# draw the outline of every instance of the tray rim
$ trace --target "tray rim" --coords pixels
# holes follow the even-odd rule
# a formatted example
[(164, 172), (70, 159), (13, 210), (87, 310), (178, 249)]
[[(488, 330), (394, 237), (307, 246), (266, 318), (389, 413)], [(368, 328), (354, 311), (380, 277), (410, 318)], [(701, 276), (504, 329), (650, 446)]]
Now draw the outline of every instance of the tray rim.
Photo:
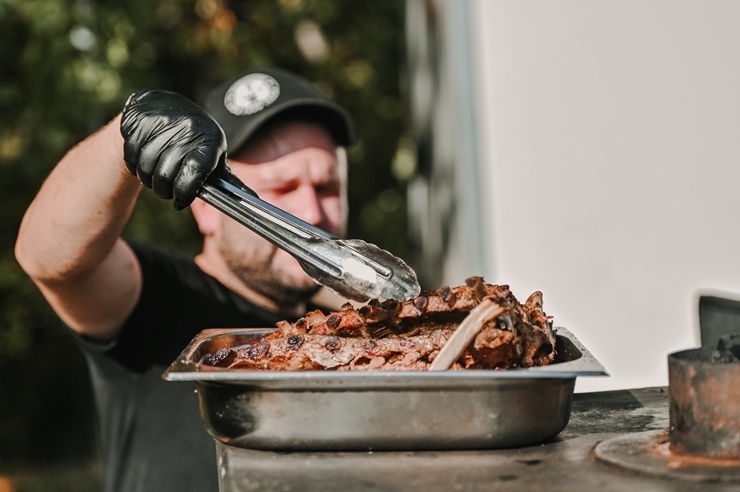
[(295, 382), (300, 385), (309, 381), (342, 382), (361, 384), (366, 383), (399, 383), (411, 381), (422, 381), (446, 382), (476, 380), (489, 380), (574, 378), (578, 376), (610, 376), (605, 368), (571, 332), (563, 327), (555, 327), (556, 335), (565, 338), (579, 350), (582, 355), (578, 359), (537, 367), (502, 370), (487, 370), (483, 369), (439, 371), (348, 371), (344, 372), (332, 371), (263, 371), (243, 369), (232, 369), (199, 371), (191, 356), (204, 343), (218, 336), (229, 335), (271, 333), (278, 328), (237, 328), (205, 329), (198, 333), (165, 371), (162, 376), (166, 381), (186, 381), (222, 383), (259, 384), (272, 382), (287, 383)]

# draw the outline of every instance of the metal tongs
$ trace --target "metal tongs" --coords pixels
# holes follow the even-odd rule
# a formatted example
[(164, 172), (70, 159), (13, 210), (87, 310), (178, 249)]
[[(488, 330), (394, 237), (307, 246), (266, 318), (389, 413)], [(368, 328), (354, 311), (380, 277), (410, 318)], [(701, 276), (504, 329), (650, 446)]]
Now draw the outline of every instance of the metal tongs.
[(365, 301), (379, 297), (402, 301), (418, 296), (420, 292), (420, 287), (414, 271), (400, 259), (374, 245), (357, 239), (343, 240), (292, 215), (262, 200), (245, 186), (239, 187), (219, 177), (210, 176), (199, 192), (199, 197), (225, 214), (263, 237), (296, 258), (302, 267), (315, 281), (345, 297), (357, 301)]

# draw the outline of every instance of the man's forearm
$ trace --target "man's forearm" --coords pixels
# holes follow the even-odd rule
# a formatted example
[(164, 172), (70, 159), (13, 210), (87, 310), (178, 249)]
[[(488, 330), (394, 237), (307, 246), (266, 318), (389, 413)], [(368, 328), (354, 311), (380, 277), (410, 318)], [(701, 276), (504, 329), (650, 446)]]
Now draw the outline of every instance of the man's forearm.
[(117, 118), (70, 150), (47, 178), (23, 219), (16, 246), (16, 256), (23, 267), (32, 278), (46, 282), (63, 281), (72, 277), (83, 276), (103, 261), (111, 250), (129, 218), (141, 187), (136, 178), (129, 174), (123, 163), (122, 151), (123, 143), (119, 130), (119, 119)]
[(91, 337), (108, 340), (114, 338), (135, 306), (141, 289), (141, 273), (133, 251), (121, 240), (120, 235), (130, 216), (142, 186), (127, 170), (123, 163), (123, 143), (119, 129), (120, 121), (118, 117), (69, 151), (47, 178), (24, 216), (16, 243), (16, 257), (22, 267), (38, 286), (50, 305), (66, 324), (76, 331)]

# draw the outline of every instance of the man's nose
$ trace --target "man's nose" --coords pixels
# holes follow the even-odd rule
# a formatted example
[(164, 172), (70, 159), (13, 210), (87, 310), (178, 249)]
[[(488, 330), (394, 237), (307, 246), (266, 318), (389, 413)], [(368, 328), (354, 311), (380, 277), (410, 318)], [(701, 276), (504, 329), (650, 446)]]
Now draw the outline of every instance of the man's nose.
[(317, 190), (312, 186), (301, 186), (298, 191), (298, 195), (294, 204), (294, 208), (293, 214), (312, 225), (321, 225), (325, 216), (322, 204)]

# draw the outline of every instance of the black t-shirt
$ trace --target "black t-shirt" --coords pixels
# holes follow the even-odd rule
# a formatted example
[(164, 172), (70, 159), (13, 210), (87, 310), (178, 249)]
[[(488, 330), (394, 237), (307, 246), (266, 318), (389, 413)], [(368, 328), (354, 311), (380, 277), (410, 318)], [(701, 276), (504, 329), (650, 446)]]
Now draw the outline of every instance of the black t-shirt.
[(120, 492), (217, 491), (217, 467), (214, 441), (205, 428), (200, 416), (193, 382), (168, 382), (161, 375), (199, 331), (209, 328), (271, 327), (282, 318), (250, 303), (201, 271), (190, 258), (179, 256), (150, 245), (131, 243), (141, 264), (143, 276), (143, 289), (139, 303), (115, 341), (105, 344), (75, 336), (88, 362), (97, 407), (99, 444), (103, 469), (104, 490)]

